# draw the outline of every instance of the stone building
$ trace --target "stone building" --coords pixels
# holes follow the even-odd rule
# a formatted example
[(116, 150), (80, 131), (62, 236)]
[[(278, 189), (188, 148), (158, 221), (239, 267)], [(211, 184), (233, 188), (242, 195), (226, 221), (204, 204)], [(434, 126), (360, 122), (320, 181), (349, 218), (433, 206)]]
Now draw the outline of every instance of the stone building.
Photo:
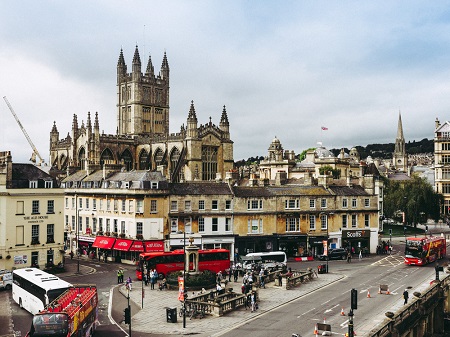
[(230, 138), (229, 122), (225, 106), (222, 108), (219, 125), (212, 124), (211, 117), (209, 123), (199, 125), (193, 101), (187, 115), (187, 124), (181, 126), (178, 133), (169, 134), (170, 100), (170, 69), (165, 52), (159, 74), (155, 73), (151, 58), (149, 58), (145, 72), (143, 73), (138, 47), (136, 47), (132, 63), (132, 72), (128, 73), (122, 49), (120, 53), (117, 68), (117, 127), (116, 134), (105, 134), (100, 131), (100, 123), (97, 111), (94, 117), (88, 111), (86, 122), (79, 123), (78, 116), (74, 114), (71, 133), (62, 140), (55, 122), (50, 133), (50, 153), (51, 165), (60, 170), (85, 170), (89, 172), (101, 169), (105, 165), (123, 167), (127, 170), (144, 170), (159, 171), (170, 181), (209, 181), (217, 178), (223, 179), (225, 173), (233, 168), (233, 143)]
[(9, 151), (0, 152), (0, 269), (10, 269), (36, 266), (42, 269), (63, 262), (64, 252), (64, 227), (59, 225), (63, 222), (63, 209), (64, 191), (57, 186), (57, 181), (48, 174), (32, 164), (20, 164), (12, 162), (12, 157)]
[(78, 246), (81, 252), (92, 252), (96, 255), (100, 253), (108, 255), (109, 259), (117, 261), (138, 259), (140, 253), (146, 251), (162, 251), (166, 248), (164, 240), (168, 233), (167, 228), (167, 200), (169, 193), (169, 187), (167, 181), (160, 172), (138, 171), (124, 172), (104, 169), (87, 174), (87, 171), (81, 170), (63, 180), (62, 187), (65, 191), (64, 221), (68, 239), (67, 245), (71, 251), (76, 252)]
[(434, 136), (434, 156), (435, 192), (443, 195), (444, 200), (441, 206), (441, 214), (448, 216), (450, 213), (450, 121), (445, 121), (442, 125), (438, 118), (436, 118)]

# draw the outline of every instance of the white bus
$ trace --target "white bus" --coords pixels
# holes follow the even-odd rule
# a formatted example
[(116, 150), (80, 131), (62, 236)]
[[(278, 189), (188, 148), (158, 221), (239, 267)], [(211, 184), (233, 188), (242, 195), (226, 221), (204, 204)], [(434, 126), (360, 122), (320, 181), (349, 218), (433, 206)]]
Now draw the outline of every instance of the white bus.
[(271, 269), (282, 268), (287, 265), (287, 257), (285, 252), (281, 251), (273, 251), (271, 252), (263, 252), (251, 253), (247, 254), (243, 265), (244, 269), (251, 269), (253, 263), (257, 261), (261, 263), (264, 268)]
[(34, 315), (36, 314), (65, 291), (73, 285), (53, 275), (36, 268), (25, 268), (23, 269), (18, 269), (13, 271), (12, 297), (17, 304)]

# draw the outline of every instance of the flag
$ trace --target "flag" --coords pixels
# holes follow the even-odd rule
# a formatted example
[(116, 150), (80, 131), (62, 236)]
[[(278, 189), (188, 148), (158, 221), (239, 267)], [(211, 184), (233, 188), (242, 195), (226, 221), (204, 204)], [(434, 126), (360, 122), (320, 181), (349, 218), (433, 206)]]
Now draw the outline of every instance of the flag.
[(328, 128), (323, 126), (320, 128), (323, 130), (328, 130)]

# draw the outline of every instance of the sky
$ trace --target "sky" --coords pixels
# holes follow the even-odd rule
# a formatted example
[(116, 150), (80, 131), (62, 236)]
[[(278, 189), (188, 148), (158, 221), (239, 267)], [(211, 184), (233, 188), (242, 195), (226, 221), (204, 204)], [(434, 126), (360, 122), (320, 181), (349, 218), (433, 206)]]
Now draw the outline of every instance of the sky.
[[(262, 0), (196, 1), (123, 1), (107, 0), (47, 1), (23, 0), (19, 1), (3, 1), (0, 17), (0, 96), (7, 98), (42, 157), (48, 162), (50, 132), (55, 121), (62, 139), (71, 131), (73, 115), (77, 114), (79, 123), (86, 120), (88, 111), (99, 114), (100, 130), (113, 135), (116, 130), (116, 65), (122, 47), (129, 72), (136, 44), (139, 49), (144, 72), (150, 54), (157, 73), (166, 51), (170, 68), (170, 133), (178, 132), (187, 119), (190, 104), (193, 100), (199, 124), (213, 123), (218, 125), (224, 104), (228, 114), (235, 161), (255, 156), (266, 156), (273, 138), (277, 137), (285, 149), (297, 154), (322, 142), (326, 148), (349, 148), (358, 145), (395, 142), (399, 112), (401, 113), (406, 142), (433, 138), (436, 117), (442, 122), (450, 119), (450, 1), (270, 1)], [(32, 150), (3, 99), (0, 103), (1, 130), (0, 151), (12, 151), (13, 162), (28, 162)]]

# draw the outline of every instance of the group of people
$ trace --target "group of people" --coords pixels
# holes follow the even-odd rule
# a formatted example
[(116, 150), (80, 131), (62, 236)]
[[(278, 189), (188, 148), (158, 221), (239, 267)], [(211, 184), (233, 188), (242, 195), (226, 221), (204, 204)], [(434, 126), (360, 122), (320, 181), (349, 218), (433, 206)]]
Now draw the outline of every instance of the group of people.
[(159, 276), (158, 272), (154, 269), (148, 268), (146, 273), (143, 276), (144, 283), (146, 286), (150, 283), (152, 291), (154, 288), (155, 290), (155, 285), (157, 282)]
[(382, 241), (382, 243), (381, 244), (377, 246), (376, 250), (376, 254), (378, 255), (385, 254), (391, 254), (392, 250), (392, 246), (388, 243), (390, 242)]
[[(119, 269), (117, 272), (117, 278), (118, 284), (123, 284), (124, 282), (124, 271), (123, 269)], [(125, 284), (126, 288), (131, 291), (132, 285), (132, 280), (130, 276), (126, 279)]]

